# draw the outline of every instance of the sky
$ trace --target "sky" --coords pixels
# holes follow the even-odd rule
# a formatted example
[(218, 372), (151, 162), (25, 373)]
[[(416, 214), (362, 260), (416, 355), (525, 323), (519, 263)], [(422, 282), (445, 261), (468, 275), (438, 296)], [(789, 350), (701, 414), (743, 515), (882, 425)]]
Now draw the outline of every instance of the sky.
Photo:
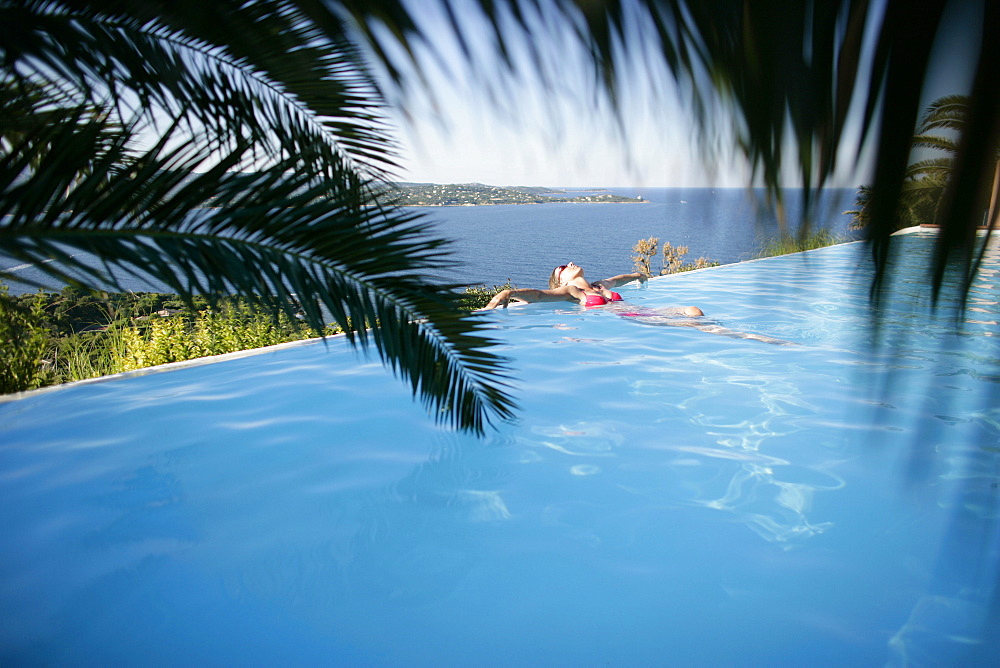
[[(654, 88), (641, 63), (634, 63), (636, 76), (623, 82), (621, 97), (627, 101), (624, 127), (616, 125), (613, 114), (596, 102), (588, 103), (588, 82), (582, 78), (579, 62), (584, 58), (569, 40), (554, 39), (547, 50), (557, 88), (532, 79), (508, 80), (488, 65), (478, 72), (464, 67), (468, 60), (455, 40), (444, 15), (435, 12), (436, 2), (419, 4), (421, 25), (432, 38), (441, 60), (424, 59), (422, 69), (434, 93), (432, 99), (420, 92), (393, 99), (395, 109), (405, 108), (409, 114), (393, 113), (390, 117), (400, 141), (399, 180), (441, 183), (477, 182), (503, 186), (528, 185), (559, 187), (743, 187), (751, 180), (749, 170), (739, 154), (716, 153), (705, 163), (694, 126), (678, 94), (662, 83)], [(927, 102), (941, 95), (953, 93), (963, 76), (951, 54), (959, 52), (968, 32), (958, 29), (943, 35), (936, 73), (925, 95)], [(458, 17), (466, 22), (467, 47), (473, 55), (490, 54), (491, 37), (470, 14)], [(867, 169), (847, 159), (832, 186), (853, 187), (865, 182)], [(470, 3), (456, 2), (459, 11)], [(796, 185), (794, 177), (786, 184)]]
[[(534, 80), (509, 81), (490, 93), (504, 77), (495, 70), (471, 72), (463, 66), (468, 60), (453, 39), (443, 17), (430, 11), (436, 3), (420, 4), (425, 29), (435, 36), (434, 45), (443, 55), (441, 63), (426, 58), (422, 69), (434, 92), (434, 100), (416, 93), (398, 104), (407, 107), (409, 118), (397, 113), (391, 117), (401, 141), (402, 181), (445, 183), (477, 182), (503, 186), (527, 185), (576, 187), (745, 186), (749, 173), (730, 160), (723, 169), (708, 169), (699, 162), (697, 147), (691, 140), (695, 132), (677, 98), (668, 92), (656, 99), (638, 85), (644, 76), (623, 84), (623, 95), (631, 96), (625, 126), (619, 126), (607, 108), (588, 99), (588, 82), (579, 75), (585, 69), (573, 64), (584, 58), (568, 43), (550, 45), (558, 68), (553, 73), (562, 91)], [(489, 42), (485, 33), (469, 37), (473, 44)]]
[(586, 187), (647, 186), (699, 186), (709, 184), (735, 186), (745, 185), (747, 178), (743, 171), (734, 169), (712, 177), (700, 167), (697, 156), (684, 135), (666, 133), (653, 127), (637, 138), (622, 137), (612, 124), (566, 114), (548, 127), (541, 116), (526, 118), (522, 124), (495, 114), (486, 101), (471, 99), (449, 108), (444, 114), (426, 113), (433, 118), (409, 122), (398, 120), (403, 147), (404, 181), (447, 183), (477, 182), (505, 186), (528, 185)]

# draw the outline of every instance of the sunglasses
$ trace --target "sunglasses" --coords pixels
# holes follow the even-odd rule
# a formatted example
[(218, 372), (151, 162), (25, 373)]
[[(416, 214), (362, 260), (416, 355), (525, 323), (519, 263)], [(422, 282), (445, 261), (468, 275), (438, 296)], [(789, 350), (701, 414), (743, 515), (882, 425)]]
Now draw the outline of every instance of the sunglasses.
[(555, 273), (556, 280), (558, 280), (559, 276), (561, 275), (562, 271), (566, 269), (568, 265), (561, 265), (556, 268)]

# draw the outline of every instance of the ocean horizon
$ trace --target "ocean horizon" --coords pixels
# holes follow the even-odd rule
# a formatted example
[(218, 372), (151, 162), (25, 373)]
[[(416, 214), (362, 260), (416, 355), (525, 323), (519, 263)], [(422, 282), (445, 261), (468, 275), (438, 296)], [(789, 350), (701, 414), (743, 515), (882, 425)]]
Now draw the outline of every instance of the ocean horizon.
[[(575, 193), (601, 191), (631, 197), (642, 197), (647, 203), (565, 203), (407, 207), (420, 212), (437, 235), (450, 240), (450, 264), (436, 278), (461, 285), (500, 285), (509, 282), (520, 287), (544, 287), (552, 267), (572, 261), (586, 268), (588, 278), (597, 279), (633, 271), (632, 248), (638, 240), (656, 237), (662, 243), (688, 247), (685, 260), (692, 262), (701, 257), (722, 265), (756, 258), (769, 241), (781, 236), (782, 226), (763, 205), (763, 189), (731, 188), (551, 187)], [(813, 211), (812, 228), (827, 230), (846, 239), (859, 236), (849, 230), (850, 216), (842, 213), (854, 204), (855, 188), (826, 189)], [(120, 272), (116, 275), (124, 291), (170, 291), (153, 280)], [(0, 256), (0, 266), (30, 281), (45, 282), (47, 277), (36, 267)], [(786, 233), (797, 234), (800, 228), (800, 191), (788, 190)], [(10, 283), (11, 295), (37, 290), (26, 283)], [(62, 288), (48, 281), (46, 290), (55, 291)], [(75, 255), (87, 262), (87, 253)], [(659, 270), (659, 260), (654, 261), (653, 270)]]

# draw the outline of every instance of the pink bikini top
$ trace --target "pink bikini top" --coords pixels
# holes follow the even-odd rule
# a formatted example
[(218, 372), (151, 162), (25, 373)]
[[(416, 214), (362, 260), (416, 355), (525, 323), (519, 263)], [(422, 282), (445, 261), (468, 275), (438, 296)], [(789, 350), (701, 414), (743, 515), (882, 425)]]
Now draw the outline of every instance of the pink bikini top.
[[(610, 301), (603, 296), (595, 294), (586, 294), (586, 306), (589, 307), (605, 305)], [(622, 299), (621, 295), (616, 292), (611, 292), (611, 301), (621, 301)]]

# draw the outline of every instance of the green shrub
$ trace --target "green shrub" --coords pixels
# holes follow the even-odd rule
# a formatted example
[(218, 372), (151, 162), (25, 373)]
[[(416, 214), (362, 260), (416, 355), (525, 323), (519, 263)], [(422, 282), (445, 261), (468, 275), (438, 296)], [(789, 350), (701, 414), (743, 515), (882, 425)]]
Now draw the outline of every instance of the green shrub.
[(807, 235), (798, 235), (784, 234), (767, 242), (755, 256), (758, 258), (782, 255), (825, 247), (851, 241), (848, 237), (836, 235), (826, 228), (813, 231)]
[(33, 389), (45, 384), (48, 373), (43, 361), (49, 340), (49, 335), (43, 323), (44, 311), (42, 305), (42, 298), (36, 297), (26, 300), (10, 298), (7, 286), (0, 284), (0, 393), (10, 393)]
[[(261, 309), (242, 303), (225, 303), (216, 310), (204, 310), (193, 315), (177, 314), (162, 317), (153, 315), (140, 326), (122, 328), (118, 336), (119, 344), (111, 349), (116, 369), (122, 371), (263, 347), (291, 341), (317, 337), (319, 333), (296, 322), (283, 313), (276, 316)], [(329, 335), (342, 331), (339, 327), (329, 326), (322, 334)]]
[[(96, 377), (154, 365), (261, 347), (321, 335), (283, 313), (278, 315), (246, 299), (225, 299), (213, 310), (208, 310), (206, 298), (195, 298), (193, 312), (174, 295), (154, 293), (91, 293), (68, 288), (59, 293), (7, 296), (7, 288), (0, 285), (0, 392), (7, 393), (53, 384)], [(343, 329), (331, 324), (321, 334), (334, 335)]]
[[(225, 299), (212, 310), (204, 297), (195, 297), (193, 308), (172, 294), (88, 292), (68, 287), (59, 292), (7, 297), (6, 290), (0, 283), (0, 360), (3, 364), (0, 392), (13, 392), (48, 385), (97, 377), (156, 365), (257, 348), (298, 340), (341, 333), (343, 329), (333, 323), (320, 334), (283, 313), (275, 314), (248, 299)], [(461, 295), (461, 308), (482, 309), (498, 291), (515, 287), (509, 282), (500, 286), (470, 286)]]
[(485, 285), (471, 286), (466, 288), (460, 295), (460, 307), (469, 310), (475, 310), (485, 307), (496, 294), (505, 289), (516, 289), (516, 286), (511, 283), (509, 279), (506, 283), (502, 285), (489, 287)]

